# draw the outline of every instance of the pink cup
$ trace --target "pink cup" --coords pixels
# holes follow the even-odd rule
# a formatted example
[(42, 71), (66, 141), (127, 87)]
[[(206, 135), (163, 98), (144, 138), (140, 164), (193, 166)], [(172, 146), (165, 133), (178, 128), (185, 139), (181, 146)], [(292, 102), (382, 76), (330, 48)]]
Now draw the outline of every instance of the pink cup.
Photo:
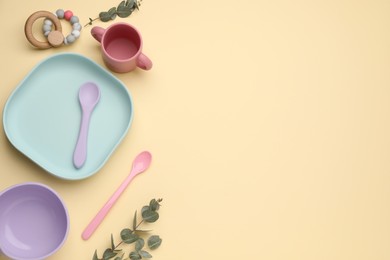
[(102, 56), (106, 66), (114, 72), (123, 73), (131, 71), (138, 67), (144, 70), (150, 70), (152, 67), (152, 61), (147, 56), (142, 53), (142, 39), (138, 30), (129, 24), (125, 23), (114, 23), (106, 29), (97, 26), (92, 28), (91, 33), (94, 38), (101, 43)]

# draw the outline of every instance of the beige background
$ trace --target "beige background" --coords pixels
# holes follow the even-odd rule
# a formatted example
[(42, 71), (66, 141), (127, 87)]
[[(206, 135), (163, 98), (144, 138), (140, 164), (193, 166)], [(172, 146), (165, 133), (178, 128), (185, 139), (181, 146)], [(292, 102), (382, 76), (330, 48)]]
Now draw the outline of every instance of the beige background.
[[(101, 253), (109, 244), (110, 232), (117, 238), (120, 230), (130, 224), (134, 212), (154, 197), (164, 197), (161, 219), (150, 227), (163, 238), (163, 245), (153, 253), (155, 259), (267, 259), (271, 260), (390, 259), (390, 161), (390, 2), (386, 0), (318, 0), (182, 1), (178, 0), (160, 1), (144, 0), (140, 11), (125, 19), (117, 18), (114, 22), (125, 21), (136, 26), (143, 34), (145, 51), (155, 63), (150, 72), (138, 71), (116, 76), (126, 84), (134, 99), (135, 118), (128, 135), (101, 171), (89, 179), (76, 182), (66, 182), (50, 176), (14, 149), (8, 142), (2, 129), (0, 137), (0, 190), (17, 183), (35, 181), (49, 185), (59, 192), (67, 204), (71, 219), (71, 226), (68, 241), (50, 260), (91, 259), (95, 248)], [(0, 5), (1, 28), (0, 71), (1, 78), (0, 103), (2, 108), (10, 93), (38, 62), (54, 53), (67, 52), (80, 53), (103, 65), (97, 44), (90, 35), (90, 27), (85, 28), (80, 39), (72, 46), (42, 51), (31, 48), (24, 37), (23, 28), (26, 18), (36, 10), (72, 9), (85, 23), (100, 12), (117, 5), (120, 1), (9, 1), (1, 0)], [(85, 226), (129, 172), (133, 158), (142, 150), (150, 150), (154, 157), (152, 167), (144, 174), (137, 177), (90, 240), (84, 242), (79, 235)], [(96, 22), (95, 25), (106, 27), (111, 23)], [(64, 25), (65, 34), (70, 26)]]

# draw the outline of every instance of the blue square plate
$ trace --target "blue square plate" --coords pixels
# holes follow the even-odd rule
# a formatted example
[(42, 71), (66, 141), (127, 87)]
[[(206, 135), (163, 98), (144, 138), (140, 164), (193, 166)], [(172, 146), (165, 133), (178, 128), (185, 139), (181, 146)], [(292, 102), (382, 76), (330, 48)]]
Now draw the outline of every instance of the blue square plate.
[[(3, 125), (7, 137), (14, 147), (48, 172), (60, 178), (70, 180), (77, 180), (89, 177), (96, 173), (105, 163), (127, 133), (133, 119), (133, 105), (131, 97), (125, 85), (105, 69), (89, 59), (77, 54), (66, 53), (48, 57), (36, 66), (19, 85), (13, 92), (6, 103), (3, 113)], [(94, 82), (100, 88), (101, 94), (100, 100), (92, 114), (89, 130), (87, 159), (83, 167), (77, 170), (73, 165), (73, 154), (79, 131), (81, 116), (81, 109), (78, 98), (78, 92), (81, 85), (86, 82)]]

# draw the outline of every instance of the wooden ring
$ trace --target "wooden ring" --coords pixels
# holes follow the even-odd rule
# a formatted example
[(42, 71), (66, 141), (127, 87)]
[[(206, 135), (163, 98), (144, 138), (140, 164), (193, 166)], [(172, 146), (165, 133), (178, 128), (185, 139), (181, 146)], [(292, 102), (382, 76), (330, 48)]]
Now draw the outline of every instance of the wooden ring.
[(25, 26), (25, 35), (28, 41), (34, 46), (40, 49), (47, 49), (53, 47), (47, 41), (43, 42), (37, 40), (34, 36), (32, 31), (33, 25), (36, 20), (40, 18), (46, 18), (50, 19), (53, 23), (55, 27), (56, 30), (62, 33), (62, 28), (60, 20), (52, 13), (47, 11), (38, 11), (29, 16), (31, 17), (29, 17), (26, 21)]

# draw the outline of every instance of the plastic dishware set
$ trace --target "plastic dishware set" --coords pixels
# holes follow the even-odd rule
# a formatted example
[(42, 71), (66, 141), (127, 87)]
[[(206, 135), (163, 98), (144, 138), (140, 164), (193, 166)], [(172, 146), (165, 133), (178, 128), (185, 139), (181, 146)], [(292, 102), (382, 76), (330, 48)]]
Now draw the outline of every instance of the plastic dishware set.
[[(133, 104), (131, 96), (125, 85), (111, 73), (93, 61), (81, 55), (67, 52), (51, 56), (37, 64), (13, 91), (6, 102), (3, 112), (3, 128), (10, 143), (18, 150), (48, 173), (61, 179), (74, 181), (91, 177), (101, 169), (128, 132), (133, 118)], [(41, 183), (24, 182), (10, 187), (0, 193), (0, 253), (11, 259), (20, 260), (35, 260), (44, 259), (55, 253), (65, 243), (70, 227), (69, 217), (65, 203), (53, 189)], [(152, 68), (152, 62), (142, 51), (142, 40), (140, 32), (130, 24), (121, 22), (113, 24), (106, 29), (94, 26), (91, 31), (92, 36), (101, 44), (101, 52), (104, 63), (111, 70), (118, 73), (129, 72), (137, 68), (148, 70)], [(59, 9), (55, 14), (47, 11), (38, 11), (31, 15), (25, 23), (25, 34), (28, 41), (39, 50), (71, 44), (80, 36), (81, 28), (78, 18), (72, 12)], [(149, 152), (143, 151), (135, 158), (131, 172), (82, 233), (84, 241), (91, 236), (116, 201), (135, 176), (147, 170), (153, 158)], [(45, 18), (41, 28), (48, 41), (40, 42), (34, 36), (32, 30), (33, 24), (40, 18)], [(72, 26), (72, 33), (63, 37), (60, 19), (68, 20)]]

